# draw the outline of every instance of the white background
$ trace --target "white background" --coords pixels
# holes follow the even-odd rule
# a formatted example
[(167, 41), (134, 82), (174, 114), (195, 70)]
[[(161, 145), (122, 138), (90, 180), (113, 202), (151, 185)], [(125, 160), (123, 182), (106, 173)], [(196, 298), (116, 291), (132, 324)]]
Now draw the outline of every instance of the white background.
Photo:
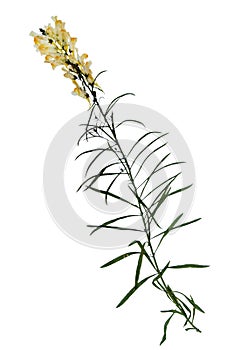
[(126, 250), (102, 251), (81, 246), (64, 235), (51, 219), (45, 205), (42, 188), (42, 172), (44, 159), (49, 143), (64, 123), (87, 107), (85, 102), (69, 94), (73, 86), (61, 74), (42, 62), (43, 58), (35, 52), (29, 32), (48, 23), (52, 14), (67, 22), (67, 28), (73, 36), (77, 36), (79, 51), (88, 53), (93, 62), (93, 71), (108, 70), (101, 82), (109, 99), (128, 91), (135, 92), (136, 97), (125, 101), (144, 105), (160, 112), (176, 125), (189, 145), (195, 162), (197, 177), (197, 190), (190, 218), (203, 217), (200, 222), (173, 235), (166, 244), (163, 256), (176, 264), (190, 262), (211, 264), (210, 270), (174, 272), (173, 282), (175, 287), (191, 293), (207, 313), (196, 318), (203, 334), (185, 332), (182, 328), (182, 321), (176, 318), (170, 326), (165, 349), (183, 348), (187, 350), (207, 348), (222, 349), (236, 349), (238, 345), (239, 280), (239, 143), (240, 41), (240, 2), (231, 0), (173, 1), (105, 1), (25, 1), (5, 2), (1, 10), (1, 196), (0, 277), (0, 348), (4, 350), (103, 349), (158, 349), (165, 317), (159, 311), (164, 308), (166, 299), (155, 291), (150, 284), (144, 286), (120, 310), (114, 307), (133, 284), (135, 262), (133, 257), (106, 270), (99, 269), (100, 265)]

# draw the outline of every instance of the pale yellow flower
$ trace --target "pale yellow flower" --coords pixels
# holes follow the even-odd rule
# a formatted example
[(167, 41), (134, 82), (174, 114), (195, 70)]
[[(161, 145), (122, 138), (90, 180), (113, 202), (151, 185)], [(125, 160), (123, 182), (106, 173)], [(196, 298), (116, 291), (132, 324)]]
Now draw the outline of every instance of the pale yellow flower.
[(77, 42), (77, 38), (70, 38), (70, 44), (69, 45), (71, 52), (74, 52), (76, 43)]

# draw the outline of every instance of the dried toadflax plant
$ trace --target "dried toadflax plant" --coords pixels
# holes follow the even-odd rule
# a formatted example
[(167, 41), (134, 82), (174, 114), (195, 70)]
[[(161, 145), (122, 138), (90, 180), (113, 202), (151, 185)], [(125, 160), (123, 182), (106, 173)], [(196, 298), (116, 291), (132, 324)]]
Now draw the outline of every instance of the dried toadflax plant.
[[(195, 324), (195, 316), (196, 312), (204, 313), (203, 309), (197, 304), (192, 296), (176, 290), (169, 285), (166, 276), (169, 269), (205, 268), (209, 265), (190, 264), (172, 265), (170, 261), (162, 266), (158, 254), (163, 242), (168, 236), (170, 232), (200, 220), (199, 218), (191, 221), (181, 223), (182, 213), (165, 227), (161, 227), (156, 215), (162, 206), (170, 197), (187, 190), (191, 185), (183, 188), (173, 189), (173, 185), (179, 175), (179, 173), (158, 184), (155, 188), (149, 190), (148, 185), (152, 178), (164, 169), (182, 163), (180, 162), (168, 162), (169, 153), (156, 163), (153, 170), (139, 183), (139, 177), (144, 165), (149, 158), (154, 156), (159, 149), (163, 148), (166, 144), (158, 144), (166, 134), (164, 134), (158, 130), (154, 131), (145, 130), (144, 134), (139, 138), (127, 152), (124, 151), (118, 136), (119, 130), (128, 120), (116, 123), (114, 116), (114, 107), (122, 97), (133, 94), (124, 94), (116, 97), (104, 110), (100, 104), (98, 94), (103, 91), (96, 80), (103, 71), (94, 77), (91, 68), (91, 61), (87, 60), (89, 56), (84, 53), (80, 55), (76, 46), (77, 38), (71, 37), (65, 28), (65, 24), (56, 17), (52, 17), (53, 23), (39, 29), (39, 33), (31, 32), (36, 48), (45, 58), (45, 62), (51, 64), (52, 68), (61, 67), (65, 77), (71, 80), (74, 86), (73, 94), (87, 100), (89, 104), (89, 118), (87, 124), (82, 124), (84, 131), (79, 139), (79, 143), (83, 140), (91, 145), (92, 139), (99, 139), (104, 142), (104, 147), (94, 147), (79, 154), (76, 159), (82, 159), (81, 157), (88, 153), (96, 155), (87, 168), (85, 180), (79, 186), (78, 191), (83, 190), (99, 192), (99, 196), (104, 196), (106, 204), (112, 205), (108, 202), (110, 197), (128, 204), (132, 210), (132, 214), (116, 217), (99, 225), (87, 225), (92, 228), (91, 235), (102, 229), (119, 230), (133, 230), (142, 232), (145, 237), (144, 241), (137, 240), (129, 244), (132, 250), (106, 263), (100, 267), (105, 268), (133, 255), (137, 257), (135, 276), (133, 286), (127, 294), (122, 298), (117, 307), (122, 306), (146, 281), (151, 282), (153, 287), (166, 296), (173, 307), (160, 311), (169, 315), (163, 327), (163, 334), (160, 345), (166, 341), (167, 329), (172, 318), (178, 316), (183, 319), (183, 325), (186, 331), (191, 330), (202, 332)], [(114, 161), (104, 167), (97, 169), (94, 175), (88, 177), (88, 172), (106, 152), (110, 152), (114, 157)], [(114, 185), (123, 179), (127, 181), (129, 190), (135, 199), (131, 202), (126, 198), (114, 192)], [(141, 220), (141, 229), (124, 226), (127, 219), (138, 216)], [(145, 148), (133, 156), (134, 152), (142, 140), (149, 140)], [(147, 263), (152, 270), (150, 274), (144, 277), (142, 268), (143, 262)], [(96, 185), (103, 176), (108, 182), (106, 188), (100, 189)], [(150, 150), (147, 156), (139, 162), (146, 149)], [(146, 199), (154, 193), (154, 199), (149, 203)], [(153, 227), (157, 227), (158, 233), (153, 235)], [(144, 126), (139, 120), (130, 120)], [(153, 144), (157, 147), (153, 150), (149, 149)]]

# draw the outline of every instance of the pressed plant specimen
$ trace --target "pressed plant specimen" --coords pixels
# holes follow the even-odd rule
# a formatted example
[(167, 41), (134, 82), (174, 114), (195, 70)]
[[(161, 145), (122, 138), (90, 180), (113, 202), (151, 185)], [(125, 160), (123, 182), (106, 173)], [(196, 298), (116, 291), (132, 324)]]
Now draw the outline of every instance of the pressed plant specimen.
[[(169, 162), (170, 153), (165, 154), (154, 166), (150, 173), (144, 177), (140, 176), (148, 160), (165, 147), (164, 138), (167, 135), (159, 130), (150, 130), (146, 128), (141, 136), (127, 151), (123, 149), (119, 135), (119, 131), (122, 126), (127, 124), (128, 119), (116, 123), (114, 112), (114, 107), (122, 97), (133, 94), (128, 93), (118, 96), (106, 108), (100, 105), (98, 94), (103, 92), (96, 79), (105, 71), (101, 72), (94, 77), (91, 68), (91, 61), (87, 61), (88, 55), (84, 53), (80, 55), (76, 46), (77, 39), (70, 36), (65, 27), (65, 23), (53, 16), (54, 26), (48, 25), (40, 29), (40, 33), (31, 32), (36, 47), (45, 58), (45, 62), (49, 63), (54, 70), (58, 65), (62, 68), (65, 77), (71, 80), (74, 85), (73, 93), (87, 100), (89, 104), (89, 117), (87, 123), (81, 125), (84, 129), (77, 143), (86, 142), (90, 145), (90, 149), (79, 154), (75, 159), (81, 159), (86, 154), (93, 154), (94, 158), (88, 165), (84, 180), (79, 186), (77, 191), (85, 190), (97, 192), (104, 199), (106, 204), (112, 205), (108, 202), (110, 197), (128, 204), (133, 213), (116, 217), (97, 225), (93, 223), (87, 226), (92, 227), (91, 235), (102, 229), (141, 231), (144, 235), (144, 239), (130, 242), (131, 250), (106, 263), (100, 267), (105, 268), (133, 255), (137, 256), (135, 276), (133, 286), (116, 307), (122, 306), (146, 281), (151, 281), (153, 287), (166, 296), (172, 305), (169, 309), (161, 311), (169, 315), (163, 327), (163, 334), (160, 345), (166, 340), (167, 328), (172, 318), (177, 315), (182, 317), (185, 330), (193, 330), (201, 332), (195, 324), (195, 312), (204, 312), (200, 306), (196, 303), (192, 296), (176, 290), (169, 285), (166, 278), (166, 272), (170, 269), (205, 268), (209, 265), (190, 264), (172, 265), (170, 261), (161, 266), (158, 253), (163, 242), (172, 231), (200, 220), (199, 218), (186, 222), (181, 222), (184, 212), (179, 215), (164, 228), (160, 224), (157, 214), (167, 200), (173, 196), (187, 190), (191, 185), (175, 189), (174, 185), (180, 173), (179, 172), (159, 183), (153, 188), (149, 188), (149, 184), (154, 176), (158, 175), (162, 170), (182, 163), (181, 161)], [(128, 187), (133, 199), (133, 201), (114, 191), (114, 185), (123, 179), (127, 180)], [(97, 160), (101, 158), (105, 153), (111, 153), (113, 159), (110, 163), (99, 168), (94, 168)], [(132, 217), (138, 217), (141, 221), (140, 228), (129, 227), (125, 222)], [(144, 261), (148, 263), (152, 271), (144, 277), (142, 268)], [(92, 138), (103, 141), (103, 147), (91, 147)], [(107, 179), (107, 186), (101, 189), (97, 185), (101, 178)], [(136, 119), (131, 119), (132, 123), (140, 124), (144, 128), (144, 124)], [(138, 146), (145, 140), (146, 146), (139, 151)], [(92, 176), (88, 175), (90, 168), (95, 170)], [(145, 157), (144, 151), (149, 151)]]

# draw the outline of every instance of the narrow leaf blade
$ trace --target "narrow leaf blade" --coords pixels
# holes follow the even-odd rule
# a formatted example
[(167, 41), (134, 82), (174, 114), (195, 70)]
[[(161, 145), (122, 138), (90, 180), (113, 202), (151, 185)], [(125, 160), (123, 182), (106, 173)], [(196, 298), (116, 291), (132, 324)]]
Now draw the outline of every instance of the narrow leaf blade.
[(206, 268), (210, 266), (211, 265), (207, 265), (191, 264), (182, 264), (184, 265), (179, 265), (169, 266), (169, 268), (175, 269), (190, 268)]
[(166, 340), (167, 328), (172, 317), (173, 317), (174, 313), (167, 319), (167, 320), (164, 325), (164, 334), (160, 343), (161, 346)]
[(138, 206), (121, 197), (110, 192), (104, 191), (105, 190), (100, 190), (96, 188), (92, 187), (87, 187), (90, 189), (96, 192), (106, 195), (107, 192), (107, 195), (122, 201), (129, 204), (130, 205), (134, 207), (138, 208)]
[[(108, 228), (110, 224), (111, 224), (117, 221), (127, 219), (125, 218), (140, 216), (138, 215), (126, 215), (124, 216), (118, 217), (114, 219), (107, 221), (99, 225), (95, 226), (96, 228), (90, 233), (92, 234), (98, 230), (102, 228)], [(86, 225), (89, 227), (94, 227), (94, 225)], [(128, 229), (127, 227), (126, 229)]]
[(144, 127), (145, 127), (144, 123), (141, 122), (137, 120), (133, 119), (127, 119), (119, 123), (116, 127), (117, 128), (127, 122), (134, 122), (139, 124), (143, 126)]
[(143, 259), (143, 251), (142, 249), (139, 257), (138, 262), (138, 263), (136, 271), (135, 280), (135, 285), (137, 285), (139, 280), (141, 268)]
[(130, 253), (123, 254), (112, 260), (108, 262), (101, 266), (101, 268), (104, 268), (116, 263), (117, 262), (118, 262), (130, 256), (135, 254), (139, 254), (139, 252), (128, 252)]
[(178, 228), (189, 225), (200, 220), (201, 220), (201, 218), (197, 218), (197, 219), (192, 220), (188, 222), (183, 223), (174, 227), (175, 229)]
[(194, 185), (191, 184), (187, 186), (180, 189), (174, 191), (169, 194), (169, 196), (174, 195), (178, 193), (180, 193), (192, 187)]
[(151, 131), (146, 133), (138, 139), (131, 148), (127, 155), (127, 158), (133, 150), (137, 145), (142, 140), (147, 136), (151, 134), (160, 134), (158, 133), (162, 134), (162, 132), (156, 131)]
[(149, 279), (155, 275), (150, 275), (152, 276), (149, 276), (145, 278), (139, 282), (138, 283), (138, 284), (133, 287), (125, 296), (119, 303), (116, 308), (117, 308), (123, 305), (139, 287), (143, 284)]

